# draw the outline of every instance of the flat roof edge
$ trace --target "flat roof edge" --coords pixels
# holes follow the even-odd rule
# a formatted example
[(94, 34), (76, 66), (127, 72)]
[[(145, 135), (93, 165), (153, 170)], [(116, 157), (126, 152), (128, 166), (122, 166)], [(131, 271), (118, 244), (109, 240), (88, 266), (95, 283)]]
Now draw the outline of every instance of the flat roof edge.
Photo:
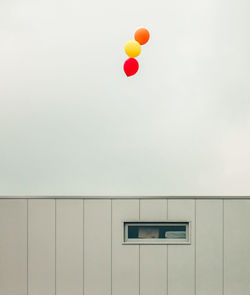
[(27, 195), (13, 196), (6, 196), (2, 195), (4, 196), (0, 196), (0, 199), (250, 199), (250, 196), (208, 196), (204, 195), (196, 196), (184, 196), (186, 195), (180, 196), (155, 196), (151, 195), (147, 196), (121, 196), (123, 195), (118, 196), (110, 195), (112, 196), (107, 195), (93, 196), (84, 196), (78, 195), (74, 196), (66, 195), (67, 196), (59, 195), (49, 195), (45, 196), (39, 195), (41, 196), (36, 195), (32, 196)]

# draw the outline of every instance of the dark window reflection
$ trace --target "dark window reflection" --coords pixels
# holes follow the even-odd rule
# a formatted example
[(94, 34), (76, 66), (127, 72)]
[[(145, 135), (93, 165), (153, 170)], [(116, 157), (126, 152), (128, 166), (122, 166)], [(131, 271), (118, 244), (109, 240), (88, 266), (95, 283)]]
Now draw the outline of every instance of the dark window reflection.
[(158, 226), (152, 225), (128, 225), (128, 238), (131, 239), (162, 239), (186, 239), (186, 226), (182, 224), (183, 225), (156, 225)]

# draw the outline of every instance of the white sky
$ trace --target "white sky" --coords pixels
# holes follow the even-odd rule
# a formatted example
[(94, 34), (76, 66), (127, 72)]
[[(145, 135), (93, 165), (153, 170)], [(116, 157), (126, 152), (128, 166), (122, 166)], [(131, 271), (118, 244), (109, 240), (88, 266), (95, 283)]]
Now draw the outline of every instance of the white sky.
[[(208, 195), (250, 195), (250, 0), (179, 0), (129, 1), (107, 0), (90, 1), (76, 0), (0, 0), (0, 195)], [(123, 48), (138, 26), (145, 26), (150, 30), (151, 39), (143, 48), (139, 57), (140, 71), (134, 76), (127, 79), (122, 69), (126, 57)]]

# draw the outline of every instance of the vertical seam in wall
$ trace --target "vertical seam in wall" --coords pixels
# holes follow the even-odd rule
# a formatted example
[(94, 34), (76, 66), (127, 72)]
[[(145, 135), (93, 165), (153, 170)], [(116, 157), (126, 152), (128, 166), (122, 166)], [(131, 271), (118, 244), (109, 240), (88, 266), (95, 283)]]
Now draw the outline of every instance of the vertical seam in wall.
[(84, 293), (85, 274), (85, 270), (84, 266), (85, 256), (84, 258), (85, 248), (84, 241), (85, 241), (84, 237), (85, 229), (84, 231), (85, 223), (85, 203), (84, 199), (82, 199), (83, 203), (83, 242), (82, 240), (83, 244), (83, 295), (85, 292)]
[(56, 289), (57, 285), (56, 278), (56, 267), (57, 259), (56, 261), (57, 256), (56, 249), (57, 249), (56, 244), (57, 246), (57, 241), (56, 237), (57, 233), (56, 222), (57, 218), (56, 213), (57, 209), (56, 211), (57, 200), (55, 198), (55, 275), (54, 273), (55, 277), (55, 295), (56, 295), (57, 291)]
[(111, 291), (111, 295), (112, 295), (112, 278), (113, 274), (112, 273), (112, 213), (113, 215), (112, 210), (112, 202), (113, 202), (111, 198), (111, 226), (110, 224), (111, 232), (111, 252), (110, 250), (111, 254), (111, 267), (110, 265), (111, 269), (111, 286), (110, 287)]
[(222, 277), (222, 294), (224, 295), (224, 198), (222, 201), (222, 274), (223, 272)]
[[(168, 281), (169, 283), (168, 276), (168, 245), (166, 245), (166, 263), (167, 261), (166, 266), (166, 272), (167, 276), (166, 281), (167, 279), (167, 285), (166, 289), (167, 295), (168, 293)], [(166, 199), (167, 213), (166, 211), (167, 217), (167, 221), (168, 219), (168, 199)]]
[(27, 295), (29, 294), (29, 201), (27, 198)]
[[(140, 246), (142, 245), (139, 245), (139, 294), (140, 295), (141, 291), (140, 293), (140, 282), (141, 278), (140, 277), (141, 277), (140, 264)], [(140, 219), (140, 209), (141, 203), (139, 198), (139, 200), (139, 221)]]
[(197, 256), (196, 249), (196, 231), (197, 233), (196, 228), (197, 219), (196, 216), (197, 218), (196, 209), (196, 201), (197, 201), (195, 198), (195, 229), (194, 233), (195, 235), (194, 250), (195, 252), (194, 261), (195, 259), (194, 264), (194, 294), (196, 295), (196, 279), (197, 281), (196, 274), (196, 254)]

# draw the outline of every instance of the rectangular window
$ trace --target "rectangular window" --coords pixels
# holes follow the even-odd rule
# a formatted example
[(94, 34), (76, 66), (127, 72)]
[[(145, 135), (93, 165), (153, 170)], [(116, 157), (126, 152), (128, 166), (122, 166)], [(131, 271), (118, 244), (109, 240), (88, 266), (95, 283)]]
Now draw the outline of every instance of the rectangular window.
[(184, 221), (185, 222), (179, 221), (153, 222), (148, 222), (144, 221), (137, 222), (127, 221), (123, 223), (123, 243), (126, 244), (190, 244), (190, 222)]

